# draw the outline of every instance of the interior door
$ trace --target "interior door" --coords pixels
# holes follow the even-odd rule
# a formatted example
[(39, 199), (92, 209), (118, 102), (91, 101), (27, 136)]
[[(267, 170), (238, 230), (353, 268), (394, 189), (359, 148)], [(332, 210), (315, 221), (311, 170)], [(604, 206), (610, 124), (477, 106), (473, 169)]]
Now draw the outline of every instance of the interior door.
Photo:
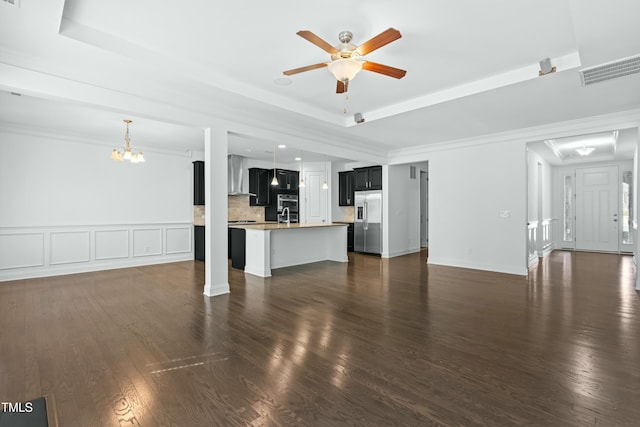
[(322, 187), (324, 180), (324, 172), (320, 171), (309, 171), (305, 173), (305, 185), (304, 189), (305, 205), (305, 223), (325, 223), (327, 220), (327, 190), (323, 190)]
[(576, 170), (576, 249), (611, 252), (619, 251), (618, 226), (619, 222), (618, 201), (618, 166), (613, 166), (592, 168), (581, 168)]

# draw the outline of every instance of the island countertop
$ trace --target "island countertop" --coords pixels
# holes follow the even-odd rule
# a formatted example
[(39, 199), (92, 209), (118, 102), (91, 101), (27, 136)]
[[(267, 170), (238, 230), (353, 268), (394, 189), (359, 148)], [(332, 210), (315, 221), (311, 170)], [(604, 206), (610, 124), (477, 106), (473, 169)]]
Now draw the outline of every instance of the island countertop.
[(348, 224), (332, 223), (313, 223), (305, 224), (296, 223), (292, 224), (280, 223), (263, 223), (261, 224), (229, 224), (228, 228), (241, 228), (249, 230), (275, 230), (298, 229), (306, 228), (329, 227), (346, 227)]
[[(243, 241), (244, 269), (245, 273), (263, 277), (270, 277), (272, 269), (323, 261), (348, 262), (347, 249), (347, 225), (332, 223), (304, 224), (273, 224), (246, 224), (228, 225), (233, 238), (234, 234), (238, 240)], [(232, 248), (232, 267), (234, 262), (234, 241)]]

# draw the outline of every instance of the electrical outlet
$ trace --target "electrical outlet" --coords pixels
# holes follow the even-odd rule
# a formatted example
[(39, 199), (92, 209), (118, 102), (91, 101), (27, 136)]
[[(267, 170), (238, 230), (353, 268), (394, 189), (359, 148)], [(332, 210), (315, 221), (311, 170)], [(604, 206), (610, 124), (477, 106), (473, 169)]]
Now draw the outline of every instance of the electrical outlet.
[(511, 217), (511, 211), (509, 210), (500, 210), (499, 215), (502, 218), (507, 218)]

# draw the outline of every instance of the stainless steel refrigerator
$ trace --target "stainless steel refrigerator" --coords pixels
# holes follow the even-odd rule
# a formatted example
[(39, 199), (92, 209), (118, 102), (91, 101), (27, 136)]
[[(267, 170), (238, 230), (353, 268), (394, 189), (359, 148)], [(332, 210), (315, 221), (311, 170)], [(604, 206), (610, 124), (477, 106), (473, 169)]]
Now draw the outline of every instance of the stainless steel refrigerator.
[(356, 191), (354, 198), (355, 215), (354, 232), (354, 251), (359, 252), (381, 254), (382, 250), (382, 227), (381, 223), (382, 217), (382, 191), (377, 190), (375, 191)]

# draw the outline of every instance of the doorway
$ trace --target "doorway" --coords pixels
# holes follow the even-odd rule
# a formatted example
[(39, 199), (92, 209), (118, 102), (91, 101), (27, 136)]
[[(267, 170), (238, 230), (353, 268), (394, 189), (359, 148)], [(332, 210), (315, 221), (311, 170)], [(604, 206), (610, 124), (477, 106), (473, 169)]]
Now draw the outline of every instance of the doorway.
[(428, 223), (429, 219), (428, 212), (428, 172), (420, 171), (420, 239), (422, 248), (428, 248)]

